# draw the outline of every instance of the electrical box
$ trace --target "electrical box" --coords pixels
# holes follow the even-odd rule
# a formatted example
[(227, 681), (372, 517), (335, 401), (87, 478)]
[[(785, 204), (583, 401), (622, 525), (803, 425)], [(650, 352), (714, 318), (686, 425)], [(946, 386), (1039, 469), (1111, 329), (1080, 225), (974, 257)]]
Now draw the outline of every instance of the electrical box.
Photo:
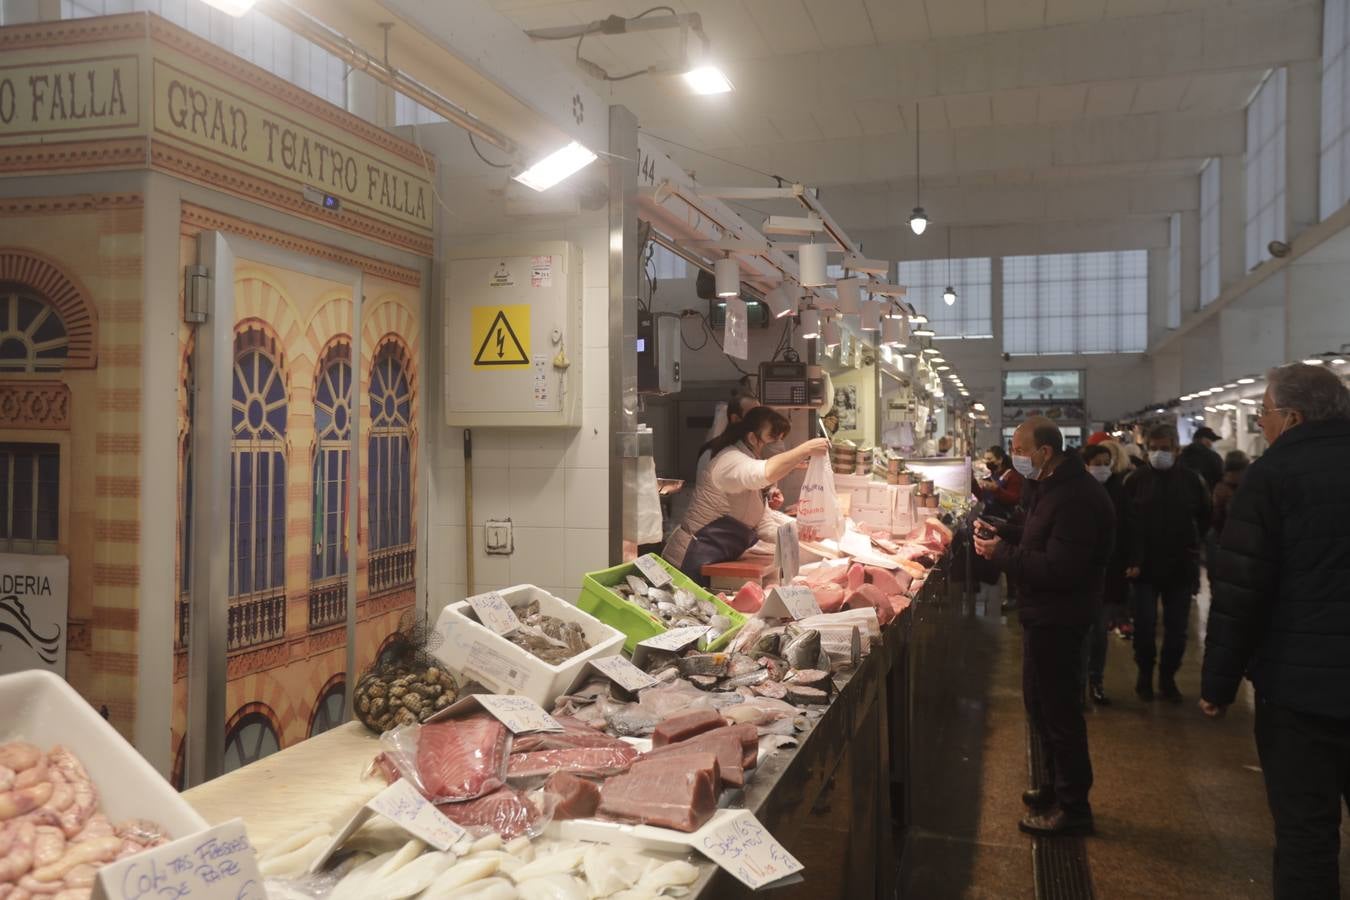
[(637, 324), (637, 362), (638, 392), (646, 394), (666, 395), (679, 392), (681, 388), (681, 320), (673, 315), (655, 315), (649, 312), (639, 312)]
[(582, 358), (581, 252), (577, 246), (566, 242), (500, 242), (453, 249), (447, 254), (444, 282), (444, 364), (446, 421), (448, 426), (575, 427), (580, 426)]

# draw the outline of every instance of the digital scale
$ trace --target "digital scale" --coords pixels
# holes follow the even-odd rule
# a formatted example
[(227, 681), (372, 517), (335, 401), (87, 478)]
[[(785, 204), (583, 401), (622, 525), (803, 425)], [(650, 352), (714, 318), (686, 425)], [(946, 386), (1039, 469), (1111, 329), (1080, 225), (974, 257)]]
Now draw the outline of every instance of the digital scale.
[(783, 362), (766, 362), (759, 365), (759, 384), (760, 400), (765, 406), (777, 408), (789, 408), (818, 409), (825, 403), (825, 379), (821, 368), (803, 363)]

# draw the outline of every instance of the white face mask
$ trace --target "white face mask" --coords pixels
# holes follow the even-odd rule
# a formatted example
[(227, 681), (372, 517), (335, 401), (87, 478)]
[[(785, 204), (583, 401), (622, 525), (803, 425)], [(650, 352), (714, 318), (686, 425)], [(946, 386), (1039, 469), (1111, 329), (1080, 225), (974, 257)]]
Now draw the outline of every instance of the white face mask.
[(1110, 465), (1091, 465), (1087, 467), (1090, 474), (1100, 483), (1105, 483), (1111, 476), (1112, 473)]
[(1013, 454), (1012, 459), (1013, 468), (1023, 477), (1035, 480), (1037, 476), (1037, 469), (1031, 457)]
[(1173, 466), (1174, 460), (1173, 454), (1169, 451), (1150, 451), (1148, 455), (1149, 462), (1152, 467), (1159, 470), (1168, 470)]

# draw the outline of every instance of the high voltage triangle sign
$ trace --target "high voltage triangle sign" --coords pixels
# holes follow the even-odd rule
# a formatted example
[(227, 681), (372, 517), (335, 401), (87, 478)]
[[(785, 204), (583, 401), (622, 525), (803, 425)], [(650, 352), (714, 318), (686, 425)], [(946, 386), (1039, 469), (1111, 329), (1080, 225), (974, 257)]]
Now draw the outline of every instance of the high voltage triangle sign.
[(472, 339), (477, 348), (473, 361), (473, 367), (521, 368), (530, 366), (528, 350), (530, 327), (529, 304), (520, 305), (476, 307), (472, 310)]

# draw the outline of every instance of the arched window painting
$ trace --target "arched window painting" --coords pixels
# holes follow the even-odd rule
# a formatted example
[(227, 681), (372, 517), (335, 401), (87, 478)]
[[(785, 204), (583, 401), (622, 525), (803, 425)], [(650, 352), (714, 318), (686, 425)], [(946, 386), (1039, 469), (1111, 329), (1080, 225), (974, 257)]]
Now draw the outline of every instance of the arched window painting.
[(314, 462), (314, 525), (311, 576), (313, 581), (345, 576), (347, 569), (347, 477), (350, 449), (352, 368), (346, 356), (332, 360), (324, 369), (315, 390), (315, 428), (317, 444)]
[(282, 376), (270, 354), (257, 346), (245, 346), (236, 356), (233, 385), (229, 592), (231, 599), (228, 633), (228, 649), (234, 650), (281, 638), (285, 631), (285, 521), (286, 467), (284, 444), (287, 420), (287, 398)]
[(345, 697), (345, 683), (340, 681), (331, 685), (324, 693), (317, 704), (310, 727), (309, 736), (312, 737), (327, 731), (343, 723), (344, 719)]
[(411, 442), (410, 435), (411, 393), (408, 377), (393, 345), (388, 345), (376, 358), (371, 377), (369, 395), (372, 429), (368, 444), (368, 470), (370, 573), (370, 593), (384, 592), (413, 582), (414, 549), (412, 545), (411, 512)]
[(278, 735), (267, 717), (260, 712), (251, 712), (242, 717), (229, 732), (226, 737), (226, 747), (224, 757), (224, 772), (230, 772), (277, 752), (280, 748)]
[(68, 354), (69, 344), (66, 327), (57, 311), (29, 287), (17, 283), (0, 283), (0, 372), (10, 373), (15, 372), (32, 373), (61, 371)]

